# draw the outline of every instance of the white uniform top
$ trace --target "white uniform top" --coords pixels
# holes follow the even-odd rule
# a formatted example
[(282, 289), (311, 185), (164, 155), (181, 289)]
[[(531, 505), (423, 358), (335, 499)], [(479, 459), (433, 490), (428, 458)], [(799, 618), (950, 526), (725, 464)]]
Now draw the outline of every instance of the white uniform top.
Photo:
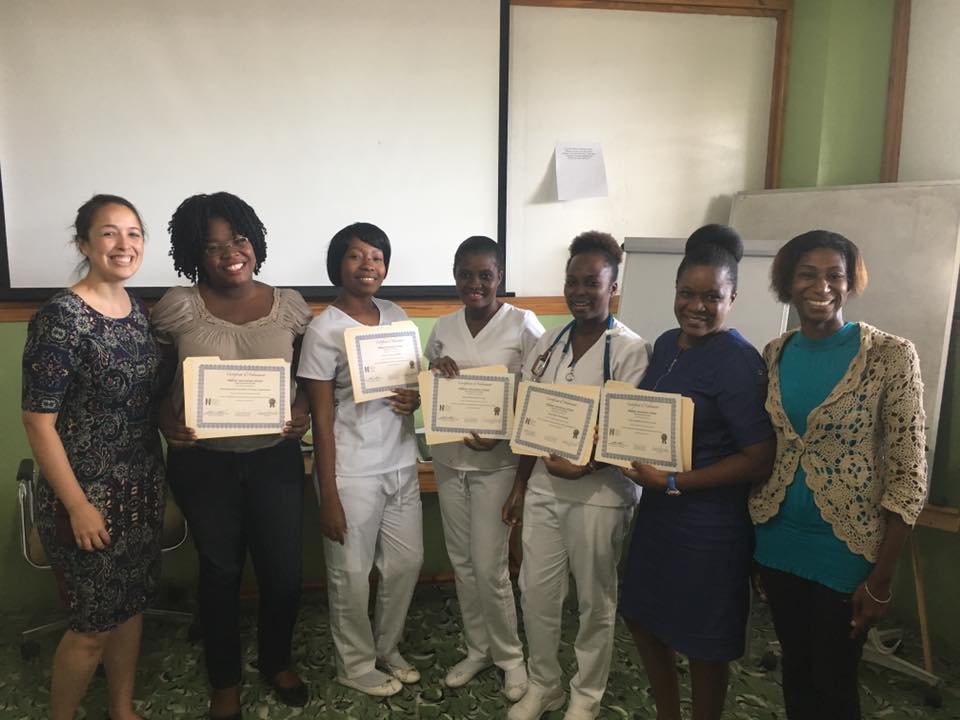
[[(542, 460), (538, 459), (528, 483), (529, 490), (571, 502), (608, 507), (633, 506), (639, 498), (639, 488), (616, 467), (606, 466), (595, 472), (580, 479), (572, 480), (556, 477), (548, 472)], [(563, 353), (568, 334), (556, 344), (543, 374), (538, 378), (533, 376), (531, 370), (538, 357), (544, 353), (564, 329), (559, 326), (542, 336), (533, 350), (525, 358), (522, 375), (524, 380), (554, 384), (602, 385), (604, 380), (603, 366), (605, 339), (604, 334), (582, 355), (573, 367), (572, 380), (568, 379), (572, 358), (572, 350)], [(610, 379), (637, 385), (648, 367), (650, 349), (646, 342), (622, 323), (615, 319), (610, 338)]]
[[(475, 338), (467, 327), (464, 308), (437, 319), (426, 346), (425, 356), (432, 362), (443, 356), (450, 356), (461, 370), (490, 365), (503, 364), (512, 373), (519, 373), (524, 359), (545, 331), (533, 312), (504, 303)], [(440, 444), (431, 447), (434, 460), (454, 469), (463, 471), (503, 469), (516, 465), (517, 458), (510, 450), (508, 441), (502, 441), (489, 451), (474, 451), (461, 442)]]
[[(336, 453), (336, 474), (341, 477), (368, 477), (416, 465), (416, 445), (412, 415), (397, 415), (386, 398), (355, 404), (344, 340), (344, 329), (362, 325), (337, 307), (329, 306), (313, 319), (305, 332), (297, 373), (299, 377), (316, 380), (334, 380), (334, 430)], [(406, 313), (392, 302), (373, 298), (380, 312), (380, 326), (408, 319)]]

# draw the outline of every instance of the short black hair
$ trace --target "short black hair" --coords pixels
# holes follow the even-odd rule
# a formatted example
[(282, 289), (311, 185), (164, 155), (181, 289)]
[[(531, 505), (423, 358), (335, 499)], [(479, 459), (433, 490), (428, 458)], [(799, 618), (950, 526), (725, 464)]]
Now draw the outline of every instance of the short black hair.
[(805, 232), (793, 238), (780, 248), (773, 261), (771, 268), (771, 289), (781, 302), (789, 303), (791, 299), (791, 289), (796, 267), (803, 255), (816, 249), (825, 248), (838, 252), (844, 259), (849, 291), (856, 295), (861, 294), (867, 286), (868, 274), (861, 252), (855, 243), (838, 233), (820, 229)]
[(569, 247), (569, 257), (567, 263), (568, 268), (571, 259), (579, 254), (594, 253), (604, 256), (606, 263), (612, 270), (612, 281), (618, 280), (619, 266), (623, 257), (623, 249), (613, 236), (608, 233), (593, 230), (582, 233), (575, 237)]
[(503, 259), (501, 247), (498, 243), (489, 237), (476, 235), (469, 237), (460, 244), (455, 252), (454, 261), (454, 272), (465, 257), (473, 255), (488, 256), (493, 258), (499, 270), (503, 270)]
[(738, 275), (738, 264), (743, 255), (743, 245), (740, 235), (731, 227), (719, 224), (709, 224), (699, 228), (690, 235), (685, 245), (685, 254), (678, 267), (676, 279), (678, 283), (682, 273), (688, 268), (702, 266), (726, 270), (731, 281), (733, 292), (737, 291)]
[(391, 253), (391, 245), (388, 237), (382, 229), (371, 223), (357, 222), (343, 228), (334, 235), (329, 244), (327, 254), (327, 273), (332, 284), (338, 287), (342, 285), (341, 269), (344, 256), (351, 240), (355, 238), (378, 249), (383, 253), (385, 270), (389, 270), (389, 265)]
[(168, 224), (171, 243), (170, 255), (174, 261), (174, 267), (178, 275), (183, 275), (193, 282), (206, 281), (206, 273), (203, 267), (210, 220), (219, 219), (228, 223), (236, 234), (247, 237), (254, 250), (256, 262), (253, 272), (257, 275), (267, 256), (266, 229), (252, 207), (235, 195), (225, 192), (217, 192), (212, 194), (200, 194), (189, 197), (179, 205)]

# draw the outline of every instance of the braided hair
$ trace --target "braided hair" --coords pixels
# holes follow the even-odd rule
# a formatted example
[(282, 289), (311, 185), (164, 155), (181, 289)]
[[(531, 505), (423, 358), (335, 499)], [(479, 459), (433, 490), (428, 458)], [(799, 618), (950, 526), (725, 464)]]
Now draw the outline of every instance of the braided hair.
[(209, 222), (213, 219), (219, 219), (228, 223), (234, 233), (247, 237), (254, 250), (256, 262), (253, 272), (257, 274), (266, 258), (267, 248), (265, 239), (266, 229), (252, 207), (235, 195), (225, 192), (200, 194), (189, 197), (179, 205), (168, 224), (168, 230), (171, 240), (171, 248), (169, 254), (173, 259), (178, 276), (184, 276), (193, 282), (202, 282), (207, 279), (203, 264), (209, 229)]

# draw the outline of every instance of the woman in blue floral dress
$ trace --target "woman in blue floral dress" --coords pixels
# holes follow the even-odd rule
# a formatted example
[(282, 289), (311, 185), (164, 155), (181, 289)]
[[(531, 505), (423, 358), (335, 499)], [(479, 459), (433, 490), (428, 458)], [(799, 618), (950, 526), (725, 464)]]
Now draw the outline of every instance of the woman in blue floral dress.
[(111, 720), (136, 720), (132, 702), (143, 612), (154, 594), (160, 575), (160, 538), (163, 510), (163, 461), (154, 405), (158, 356), (143, 304), (128, 294), (123, 285), (140, 267), (143, 253), (142, 223), (136, 209), (123, 198), (99, 194), (78, 209), (75, 241), (88, 271), (81, 281), (53, 296), (32, 318), (23, 357), (22, 411), (27, 436), (44, 478), (37, 486), (37, 527), (70, 612), (70, 624), (54, 655), (50, 717), (54, 720), (72, 720), (98, 663), (103, 661), (109, 686)]

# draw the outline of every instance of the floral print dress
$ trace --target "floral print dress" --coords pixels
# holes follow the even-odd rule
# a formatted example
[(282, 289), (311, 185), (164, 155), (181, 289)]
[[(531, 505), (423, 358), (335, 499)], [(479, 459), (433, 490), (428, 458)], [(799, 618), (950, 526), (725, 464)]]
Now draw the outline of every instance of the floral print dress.
[(158, 354), (143, 305), (133, 297), (131, 313), (117, 320), (100, 314), (69, 289), (58, 292), (31, 320), (23, 356), (22, 409), (37, 413), (58, 413), (56, 427), (73, 471), (88, 501), (102, 513), (111, 542), (104, 550), (85, 551), (77, 548), (68, 514), (50, 486), (42, 480), (36, 487), (36, 522), (43, 545), (56, 574), (70, 612), (71, 628), (79, 632), (105, 632), (143, 611), (154, 595), (160, 576), (160, 539), (164, 506), (162, 450), (156, 420)]

